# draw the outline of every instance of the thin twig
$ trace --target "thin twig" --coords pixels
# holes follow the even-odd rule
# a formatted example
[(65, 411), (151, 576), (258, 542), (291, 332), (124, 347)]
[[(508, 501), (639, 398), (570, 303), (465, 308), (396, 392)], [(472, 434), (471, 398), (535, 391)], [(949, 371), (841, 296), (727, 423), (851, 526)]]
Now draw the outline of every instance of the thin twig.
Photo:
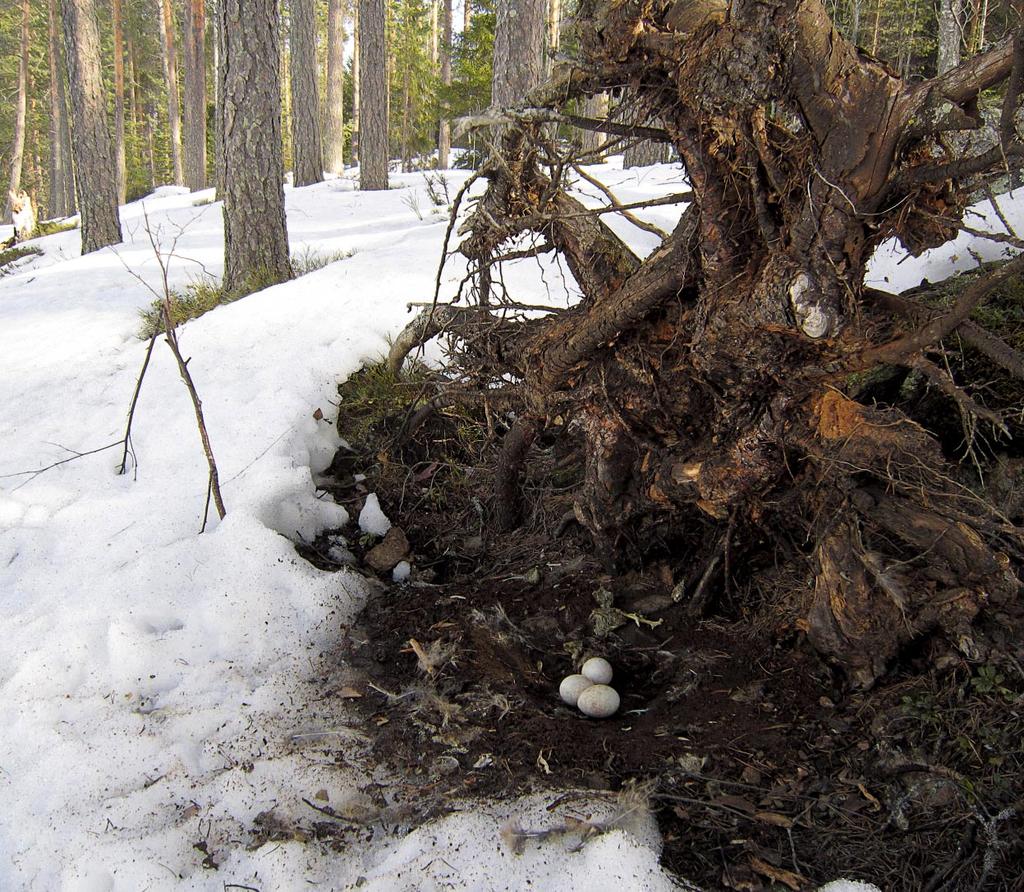
[(158, 333), (154, 332), (149, 341), (141, 371), (137, 379), (129, 409), (124, 439), (124, 451), (118, 472), (119, 476), (125, 474), (129, 452), (131, 454), (137, 480), (137, 472), (138, 462), (131, 443), (131, 430), (135, 412), (142, 385), (151, 357), (156, 339)]

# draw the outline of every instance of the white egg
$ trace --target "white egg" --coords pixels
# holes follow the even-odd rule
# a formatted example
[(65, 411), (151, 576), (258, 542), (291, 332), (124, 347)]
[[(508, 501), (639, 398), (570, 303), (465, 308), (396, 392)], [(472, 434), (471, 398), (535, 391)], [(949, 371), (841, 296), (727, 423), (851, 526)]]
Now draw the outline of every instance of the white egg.
[(604, 684), (595, 684), (585, 689), (580, 695), (577, 704), (581, 712), (592, 718), (606, 718), (614, 714), (620, 706), (620, 697), (614, 689)]
[(582, 667), (581, 673), (595, 684), (606, 685), (610, 682), (613, 676), (613, 671), (609, 662), (603, 658), (599, 657), (592, 657), (585, 662)]
[(578, 674), (568, 675), (561, 683), (559, 690), (559, 694), (562, 700), (567, 704), (572, 706), (576, 706), (581, 693), (586, 689), (593, 686), (594, 682), (582, 675)]

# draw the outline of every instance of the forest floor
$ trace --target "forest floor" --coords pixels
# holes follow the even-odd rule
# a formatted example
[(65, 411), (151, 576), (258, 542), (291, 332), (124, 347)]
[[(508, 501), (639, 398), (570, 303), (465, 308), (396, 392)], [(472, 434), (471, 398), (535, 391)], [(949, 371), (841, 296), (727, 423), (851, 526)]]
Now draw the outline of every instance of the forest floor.
[[(1006, 674), (962, 662), (940, 674), (929, 671), (923, 654), (912, 654), (870, 692), (851, 692), (808, 646), (801, 631), (784, 618), (722, 604), (719, 617), (697, 622), (672, 597), (671, 560), (655, 561), (643, 572), (611, 575), (579, 525), (559, 521), (559, 498), (528, 475), (534, 510), (522, 529), (509, 536), (488, 533), (477, 500), (491, 489), (498, 444), (479, 444), (475, 463), (467, 463), (471, 422), (464, 410), (452, 410), (421, 427), (411, 442), (399, 443), (403, 404), (423, 384), (421, 368), (387, 395), (380, 368), (368, 368), (340, 387), (338, 426), (346, 440), (324, 483), (355, 519), (372, 490), (409, 541), (382, 558), (379, 537), (353, 528), (326, 532), (302, 554), (329, 570), (340, 547), (378, 567), (382, 580), (332, 657), (349, 670), (344, 687), (372, 735), (372, 756), (407, 778), (406, 808), (425, 819), (471, 797), (506, 798), (533, 791), (585, 791), (643, 801), (659, 818), (666, 867), (708, 889), (812, 889), (836, 876), (869, 878), (886, 890), (1018, 889), (1022, 880), (1024, 767), (1024, 629), (1004, 630), (1011, 662)], [(558, 698), (559, 682), (595, 654), (611, 661), (623, 705), (610, 720), (590, 720)], [(390, 567), (402, 556), (412, 565), (411, 581), (391, 582)]]

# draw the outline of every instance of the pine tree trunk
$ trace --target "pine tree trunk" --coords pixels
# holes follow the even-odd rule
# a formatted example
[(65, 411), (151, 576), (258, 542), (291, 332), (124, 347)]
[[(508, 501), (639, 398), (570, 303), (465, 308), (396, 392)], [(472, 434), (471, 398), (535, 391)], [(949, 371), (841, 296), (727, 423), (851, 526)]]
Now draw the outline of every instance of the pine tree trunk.
[(463, 7), (463, 33), (467, 33), (471, 25), (472, 13), (472, 4), (471, 0), (464, 0)]
[(164, 74), (167, 94), (168, 124), (169, 130), (173, 179), (175, 185), (184, 185), (184, 177), (182, 151), (180, 97), (177, 75), (176, 24), (171, 0), (157, 0), (159, 5), (161, 42), (163, 51)]
[(320, 182), (323, 178), (323, 148), (320, 125), (317, 74), (315, 18), (314, 0), (291, 0), (290, 13), (290, 74), (292, 105), (291, 123), (294, 185), (298, 187)]
[(353, 0), (353, 51), (352, 74), (353, 103), (352, 126), (352, 140), (351, 153), (354, 162), (358, 163), (360, 156), (359, 152), (360, 130), (360, 102), (361, 96), (360, 73), (361, 64), (360, 55), (359, 0)]
[(220, 0), (215, 0), (213, 22), (213, 61), (214, 121), (213, 125), (214, 137), (214, 182), (216, 195), (219, 200), (224, 196), (223, 131), (221, 124), (222, 118), (223, 99), (219, 72), (223, 41), (221, 33), (221, 18), (218, 12)]
[(30, 40), (30, 9), (29, 0), (22, 0), (21, 5), (22, 14), (18, 76), (18, 89), (15, 110), (15, 120), (10, 167), (9, 191), (6, 205), (5, 220), (11, 220), (13, 198), (21, 191), (22, 170), (26, 135)]
[(184, 169), (185, 185), (193, 191), (206, 189), (207, 145), (207, 119), (205, 37), (206, 21), (205, 0), (187, 0), (184, 34), (184, 93), (183, 114), (184, 136)]
[(64, 42), (71, 90), (71, 131), (78, 205), (81, 212), (82, 254), (122, 241), (118, 211), (116, 169), (113, 147), (106, 119), (106, 105), (100, 68), (101, 48), (98, 29), (91, 0), (62, 0)]
[(939, 75), (943, 74), (957, 65), (960, 61), (963, 32), (963, 18), (965, 11), (965, 0), (939, 0), (938, 9), (938, 34), (936, 70)]
[(324, 169), (330, 173), (341, 174), (344, 169), (344, 48), (346, 38), (344, 26), (344, 0), (329, 0), (328, 12), (326, 114), (324, 141)]
[(48, 211), (51, 218), (67, 216), (74, 212), (73, 202), (68, 202), (69, 190), (73, 195), (73, 185), (68, 188), (71, 177), (68, 139), (64, 138), (67, 127), (66, 100), (60, 38), (58, 32), (56, 0), (48, 0), (49, 72), (50, 76), (50, 190)]
[(127, 182), (125, 136), (125, 90), (122, 12), (122, 0), (112, 0), (114, 95), (114, 148), (117, 173), (117, 190), (119, 203), (124, 204), (126, 200), (126, 186)]
[(668, 144), (646, 139), (642, 139), (634, 142), (625, 149), (623, 156), (623, 168), (630, 168), (647, 166), (668, 162), (671, 158), (672, 151)]
[(541, 83), (544, 77), (544, 52), (547, 17), (547, 0), (498, 0), (496, 7), (492, 87), (492, 106), (499, 108), (510, 107), (522, 101), (527, 94)]
[[(604, 160), (604, 155), (601, 150), (606, 141), (604, 134), (595, 131), (583, 130), (581, 134), (581, 148), (588, 154), (587, 163), (596, 163)], [(589, 118), (603, 120), (608, 117), (609, 109), (609, 97), (607, 93), (599, 93), (587, 97), (584, 108), (584, 115)]]
[(277, 0), (219, 0), (218, 9), (220, 47), (218, 76), (221, 101), (218, 125), (222, 130), (223, 151), (225, 262), (223, 287), (228, 294), (247, 293), (256, 283), (263, 286), (288, 279), (291, 275), (284, 203), (281, 115), (280, 57)]
[(385, 25), (384, 0), (359, 0), (359, 41), (360, 105), (359, 114), (360, 138), (359, 142), (360, 188), (364, 190), (384, 190), (388, 188), (388, 88), (386, 64)]
[[(443, 88), (451, 87), (452, 79), (451, 57), (453, 5), (452, 0), (443, 0), (441, 22), (440, 47), (440, 80)], [(449, 160), (451, 141), (450, 122), (443, 116), (439, 124), (438, 139), (438, 169), (446, 169), (451, 165)]]

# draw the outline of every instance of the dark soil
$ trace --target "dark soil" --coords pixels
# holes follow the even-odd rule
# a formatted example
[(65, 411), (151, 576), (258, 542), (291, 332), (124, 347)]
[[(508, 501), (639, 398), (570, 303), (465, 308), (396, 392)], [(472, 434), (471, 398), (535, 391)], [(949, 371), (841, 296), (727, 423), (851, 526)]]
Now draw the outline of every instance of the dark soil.
[[(840, 876), (870, 880), (886, 890), (1024, 890), (1024, 651), (1019, 634), (1007, 629), (1001, 660), (978, 667), (950, 657), (942, 674), (921, 667), (935, 665), (934, 644), (925, 642), (872, 691), (852, 694), (809, 647), (799, 627), (738, 614), (697, 621), (670, 598), (673, 575), (670, 556), (631, 574), (611, 576), (577, 524), (561, 522), (558, 492), (535, 495), (531, 521), (506, 537), (489, 532), (483, 512), (491, 482), (483, 461), (474, 468), (460, 415), (441, 416), (420, 429), (415, 443), (396, 446), (404, 415), (383, 410), (334, 464), (334, 494), (356, 516), (367, 491), (377, 491), (385, 510), (411, 540), (412, 581), (383, 584), (337, 649), (337, 660), (357, 672), (356, 697), (379, 763), (407, 778), (406, 807), (424, 818), (444, 809), (453, 797), (510, 797), (538, 789), (618, 790), (629, 782), (647, 783), (665, 840), (664, 864), (707, 889), (807, 889)], [(623, 703), (617, 716), (592, 721), (559, 701), (558, 684), (592, 654), (609, 659)], [(329, 536), (299, 550), (320, 566), (331, 567)], [(375, 541), (346, 529), (349, 547), (361, 556)]]

